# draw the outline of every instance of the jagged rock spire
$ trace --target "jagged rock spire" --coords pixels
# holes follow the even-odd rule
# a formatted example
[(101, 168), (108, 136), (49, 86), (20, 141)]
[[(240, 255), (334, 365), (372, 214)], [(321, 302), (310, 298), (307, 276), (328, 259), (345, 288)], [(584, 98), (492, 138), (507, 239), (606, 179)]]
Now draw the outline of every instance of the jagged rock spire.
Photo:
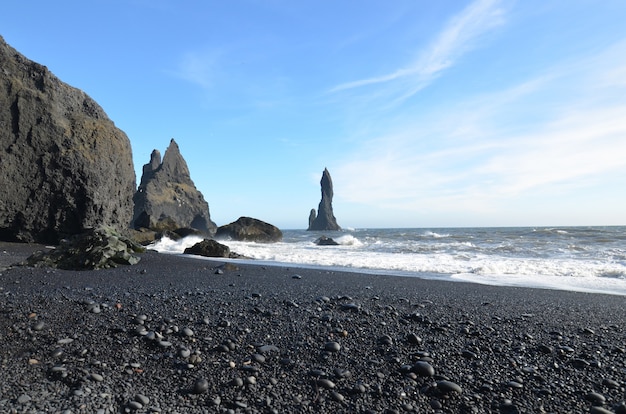
[(332, 205), (332, 201), (334, 193), (332, 179), (326, 167), (320, 180), (322, 197), (318, 209), (317, 216), (314, 209), (311, 210), (309, 217), (309, 225), (308, 230), (339, 230), (342, 228), (338, 225), (334, 215)]
[(154, 150), (151, 155), (150, 162), (144, 165), (141, 183), (133, 199), (135, 203), (133, 224), (134, 228), (146, 228), (158, 231), (185, 228), (192, 228), (213, 236), (218, 226), (210, 218), (209, 207), (202, 194), (196, 188), (191, 178), (187, 164), (180, 152), (178, 144), (172, 139), (162, 159), (158, 150)]

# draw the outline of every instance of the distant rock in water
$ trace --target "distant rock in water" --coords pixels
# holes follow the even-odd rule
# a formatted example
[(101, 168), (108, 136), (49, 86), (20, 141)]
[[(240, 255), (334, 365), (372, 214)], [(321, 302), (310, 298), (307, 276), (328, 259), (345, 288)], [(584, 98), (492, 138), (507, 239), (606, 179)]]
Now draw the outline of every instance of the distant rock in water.
[(177, 143), (172, 139), (161, 161), (160, 152), (156, 149), (152, 152), (149, 163), (144, 165), (141, 181), (138, 189), (133, 198), (134, 202), (134, 209), (133, 228), (145, 228), (159, 232), (167, 230), (172, 231), (182, 228), (189, 228), (196, 229), (205, 234), (214, 235), (217, 227), (210, 217), (209, 206), (200, 191), (197, 190), (192, 180), (186, 163), (181, 154)]
[(217, 229), (215, 236), (216, 239), (230, 239), (238, 241), (248, 241), (268, 243), (282, 240), (282, 232), (276, 227), (260, 220), (248, 217), (240, 217), (238, 220), (227, 225), (221, 226)]
[(309, 225), (308, 230), (313, 231), (319, 231), (330, 230), (334, 231), (342, 229), (337, 223), (337, 222), (333, 212), (332, 204), (333, 194), (333, 185), (331, 177), (327, 169), (325, 169), (320, 182), (321, 186), (322, 197), (319, 206), (317, 216), (314, 209), (311, 210), (309, 217)]
[(313, 242), (317, 245), (324, 246), (335, 246), (340, 244), (333, 239), (326, 236), (322, 236), (317, 239)]
[(0, 36), (0, 240), (57, 244), (61, 239), (101, 225), (109, 226), (121, 231), (127, 229), (132, 218), (132, 196), (135, 189), (135, 178), (130, 141), (124, 132), (117, 128), (98, 104), (82, 91), (63, 83), (44, 66), (28, 59), (12, 48)]

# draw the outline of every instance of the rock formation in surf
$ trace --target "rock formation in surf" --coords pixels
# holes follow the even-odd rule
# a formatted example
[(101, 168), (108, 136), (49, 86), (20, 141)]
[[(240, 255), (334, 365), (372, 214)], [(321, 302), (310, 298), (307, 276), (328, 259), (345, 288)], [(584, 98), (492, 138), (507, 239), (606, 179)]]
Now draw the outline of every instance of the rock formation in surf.
[(215, 236), (216, 239), (230, 239), (240, 241), (249, 241), (267, 243), (276, 242), (282, 240), (283, 234), (278, 228), (270, 224), (254, 218), (246, 217), (240, 217), (238, 220), (227, 225), (221, 226), (217, 229)]
[(218, 242), (212, 239), (205, 239), (192, 246), (185, 249), (184, 254), (198, 255), (208, 257), (222, 257), (226, 258), (230, 257), (231, 252), (229, 247)]
[(213, 235), (217, 227), (210, 217), (209, 206), (202, 194), (195, 186), (191, 179), (187, 164), (181, 154), (177, 143), (172, 139), (161, 161), (160, 151), (154, 149), (151, 155), (150, 162), (144, 165), (140, 184), (133, 198), (134, 202), (134, 210), (133, 227), (137, 229), (144, 228), (159, 232), (167, 230), (172, 231), (182, 228), (190, 228), (198, 230), (205, 234)]
[(128, 229), (133, 213), (132, 197), (136, 186), (130, 141), (124, 132), (117, 128), (98, 104), (82, 91), (62, 82), (44, 66), (28, 59), (11, 47), (0, 36), (0, 240), (57, 244), (63, 238), (104, 225), (120, 230)]
[(315, 209), (312, 209), (309, 216), (309, 225), (308, 230), (313, 231), (320, 231), (329, 230), (334, 231), (342, 229), (338, 224), (334, 215), (332, 206), (333, 192), (333, 184), (330, 174), (327, 169), (325, 169), (320, 182), (322, 195), (317, 214), (315, 213)]

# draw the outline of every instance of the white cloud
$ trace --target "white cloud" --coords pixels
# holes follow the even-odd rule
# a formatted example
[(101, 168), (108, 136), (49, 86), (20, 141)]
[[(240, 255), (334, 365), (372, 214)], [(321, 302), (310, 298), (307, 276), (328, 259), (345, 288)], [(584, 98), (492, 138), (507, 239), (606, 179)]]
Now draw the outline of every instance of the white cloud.
[(205, 89), (209, 89), (215, 85), (219, 61), (220, 53), (216, 51), (208, 51), (204, 52), (188, 52), (183, 55), (177, 67), (171, 74), (179, 78), (195, 84)]
[(388, 74), (344, 83), (331, 88), (331, 93), (373, 85), (389, 87), (389, 90), (375, 91), (375, 95), (379, 95), (383, 92), (394, 95), (396, 100), (400, 102), (415, 94), (432, 82), (446, 69), (454, 65), (459, 58), (473, 48), (477, 39), (482, 35), (503, 23), (503, 10), (499, 6), (499, 0), (476, 0), (458, 15), (451, 19), (428, 48), (420, 55), (418, 59), (405, 67)]
[(622, 42), (594, 56), (588, 56), (567, 64), (557, 64), (531, 79), (497, 92), (468, 98), (465, 102), (447, 105), (426, 115), (398, 120), (393, 131), (383, 132), (339, 163), (333, 174), (342, 185), (341, 197), (345, 201), (420, 213), (449, 211), (490, 214), (517, 204), (529, 203), (541, 196), (546, 200), (554, 200), (559, 194), (569, 197), (577, 193), (594, 192), (613, 193), (603, 187), (603, 182), (614, 182), (614, 177), (626, 176), (626, 85), (617, 74), (623, 73), (626, 66), (626, 43)]

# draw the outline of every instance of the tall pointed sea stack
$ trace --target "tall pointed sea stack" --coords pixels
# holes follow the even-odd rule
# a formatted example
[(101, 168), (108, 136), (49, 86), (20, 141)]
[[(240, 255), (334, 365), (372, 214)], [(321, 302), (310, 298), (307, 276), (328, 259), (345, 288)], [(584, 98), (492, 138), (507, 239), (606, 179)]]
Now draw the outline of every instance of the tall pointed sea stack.
[(121, 231), (127, 229), (132, 218), (132, 196), (135, 189), (135, 178), (130, 141), (124, 132), (117, 128), (97, 103), (82, 91), (62, 82), (44, 66), (28, 59), (12, 48), (0, 36), (0, 240), (26, 242), (57, 243), (63, 238), (100, 226), (109, 226)]
[(172, 230), (183, 228), (192, 228), (213, 236), (217, 228), (216, 224), (210, 218), (209, 206), (200, 191), (198, 191), (190, 177), (188, 167), (180, 152), (177, 143), (172, 139), (161, 161), (160, 151), (154, 149), (151, 155), (150, 162), (143, 166), (143, 171), (140, 185), (133, 198), (135, 203), (133, 225), (136, 229), (145, 228), (157, 231)]
[(320, 182), (321, 186), (322, 197), (318, 208), (318, 212), (316, 216), (315, 209), (311, 210), (309, 218), (309, 225), (308, 230), (313, 231), (317, 230), (321, 231), (328, 230), (339, 230), (342, 228), (338, 225), (334, 215), (332, 206), (333, 192), (333, 185), (331, 177), (327, 169), (325, 168)]

